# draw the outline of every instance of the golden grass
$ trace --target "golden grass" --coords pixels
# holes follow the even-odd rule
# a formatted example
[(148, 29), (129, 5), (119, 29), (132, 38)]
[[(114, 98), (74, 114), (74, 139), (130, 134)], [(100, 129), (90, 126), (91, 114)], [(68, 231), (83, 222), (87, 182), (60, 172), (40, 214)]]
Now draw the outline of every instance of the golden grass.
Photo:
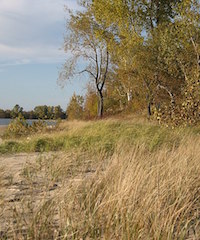
[(0, 126), (0, 135), (1, 137), (4, 133), (7, 127), (8, 126)]
[[(114, 119), (84, 122), (80, 121), (62, 122), (56, 131), (32, 135), (27, 140), (27, 137), (5, 143), (2, 147), (2, 152), (8, 153), (17, 152), (50, 151), (39, 155), (36, 161), (31, 161), (24, 166), (17, 181), (5, 170), (0, 172), (0, 186), (4, 193), (0, 199), (0, 239), (33, 239), (37, 240), (50, 239), (72, 239), (76, 240), (81, 239), (130, 240), (134, 239), (149, 240), (159, 240), (200, 239), (200, 144), (200, 127), (173, 130), (157, 126), (156, 124), (135, 118), (126, 120)], [(6, 199), (8, 187), (14, 190), (11, 200)]]
[(190, 239), (200, 239), (200, 152), (199, 147), (200, 141), (189, 140), (191, 141), (184, 143), (177, 149), (172, 151), (164, 148), (156, 153), (150, 154), (143, 146), (139, 146), (132, 149), (126, 149), (126, 146), (121, 146), (110, 159), (108, 165), (104, 171), (97, 171), (92, 178), (86, 179), (73, 189), (67, 192), (61, 211), (64, 217), (64, 222), (68, 221), (68, 237), (73, 235), (75, 240), (84, 237), (90, 239)]
[(51, 154), (39, 157), (35, 163), (27, 164), (22, 172), (22, 181), (25, 191), (19, 202), (12, 205), (12, 209), (14, 222), (10, 221), (10, 227), (1, 235), (12, 239), (103, 239), (107, 240), (122, 239), (153, 239), (165, 240), (184, 239), (200, 239), (200, 140), (198, 136), (190, 138), (183, 139), (178, 147), (170, 148), (163, 146), (152, 153), (143, 145), (129, 145), (119, 144), (112, 156), (102, 153), (91, 154), (86, 152), (78, 151), (56, 154)]

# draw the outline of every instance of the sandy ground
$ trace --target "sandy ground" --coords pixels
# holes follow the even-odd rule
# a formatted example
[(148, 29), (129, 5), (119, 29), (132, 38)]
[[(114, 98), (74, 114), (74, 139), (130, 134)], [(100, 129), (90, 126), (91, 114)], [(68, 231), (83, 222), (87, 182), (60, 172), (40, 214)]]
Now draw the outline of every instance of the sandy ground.
[[(19, 175), (24, 166), (27, 162), (35, 161), (35, 160), (38, 156), (38, 154), (37, 153), (29, 154), (25, 153), (23, 154), (5, 155), (0, 156), (0, 167), (4, 169), (6, 175), (8, 174), (13, 176), (13, 180), (19, 181)], [(0, 141), (2, 141), (1, 138)]]
[(8, 126), (5, 126), (1, 125), (0, 128), (0, 146), (3, 142), (2, 138), (1, 138), (7, 127)]
[[(0, 239), (13, 239), (13, 231), (18, 225), (19, 217), (13, 216), (13, 210), (19, 212), (24, 211), (23, 216), (30, 218), (30, 209), (27, 209), (26, 206), (29, 200), (34, 207), (36, 209), (42, 202), (57, 196), (62, 196), (63, 189), (64, 185), (65, 187), (72, 184), (76, 184), (82, 180), (84, 176), (73, 178), (74, 179), (68, 178), (63, 183), (59, 182), (49, 181), (43, 174), (40, 169), (35, 178), (29, 179), (24, 171), (28, 165), (28, 170), (37, 165), (37, 160), (41, 157), (45, 159), (51, 159), (53, 153), (45, 153), (41, 155), (41, 153), (21, 153), (23, 154), (0, 155)], [(89, 172), (85, 172), (85, 177), (90, 177), (94, 173)], [(59, 218), (55, 215), (55, 225)], [(63, 153), (57, 153), (56, 156), (63, 156)]]
[(2, 136), (7, 127), (8, 126), (0, 125), (0, 136)]
[[(21, 209), (21, 202), (23, 198), (29, 195), (29, 187), (26, 182), (24, 182), (22, 175), (22, 171), (27, 164), (34, 164), (35, 160), (37, 159), (39, 154), (35, 153), (31, 154), (27, 154), (23, 153), (25, 154), (3, 155), (0, 156), (0, 172), (1, 170), (0, 177), (0, 239), (4, 238), (4, 233), (9, 231), (10, 228), (13, 224), (13, 214), (12, 209), (15, 208)], [(38, 194), (34, 201), (37, 201), (39, 194)]]

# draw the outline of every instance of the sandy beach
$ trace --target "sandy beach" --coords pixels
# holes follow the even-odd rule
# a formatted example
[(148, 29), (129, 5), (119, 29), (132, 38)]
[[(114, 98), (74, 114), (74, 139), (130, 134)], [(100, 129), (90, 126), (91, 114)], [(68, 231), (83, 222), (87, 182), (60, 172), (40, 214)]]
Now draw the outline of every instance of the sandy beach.
[(6, 125), (0, 125), (0, 140), (1, 138), (1, 137), (3, 134), (7, 127)]
[(2, 125), (0, 125), (0, 144), (4, 143), (3, 142), (2, 138), (1, 138), (3, 134), (7, 127), (8, 126)]

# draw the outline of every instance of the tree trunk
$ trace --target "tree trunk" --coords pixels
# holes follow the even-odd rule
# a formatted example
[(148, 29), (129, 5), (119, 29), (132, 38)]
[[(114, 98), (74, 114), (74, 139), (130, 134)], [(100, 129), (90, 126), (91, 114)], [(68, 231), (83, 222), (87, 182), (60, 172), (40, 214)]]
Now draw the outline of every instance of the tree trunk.
[(148, 116), (147, 114), (148, 118), (149, 120), (152, 114), (151, 108), (152, 102), (150, 95), (151, 94), (147, 94), (147, 112)]
[(103, 117), (104, 104), (104, 100), (103, 95), (101, 90), (99, 90), (98, 93), (98, 117), (101, 118)]
[(149, 100), (147, 109), (148, 111), (148, 117), (149, 119), (152, 114), (151, 107), (151, 102)]

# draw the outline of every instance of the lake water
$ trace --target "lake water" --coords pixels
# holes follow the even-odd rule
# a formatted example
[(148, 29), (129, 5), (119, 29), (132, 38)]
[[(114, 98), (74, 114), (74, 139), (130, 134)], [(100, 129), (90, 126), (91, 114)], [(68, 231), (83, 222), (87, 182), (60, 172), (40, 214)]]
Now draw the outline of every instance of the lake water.
[[(6, 119), (2, 118), (1, 120), (0, 118), (0, 126), (4, 126), (3, 125), (5, 126), (9, 124), (12, 120), (13, 119)], [(57, 123), (55, 121), (51, 120), (46, 120), (44, 121), (48, 124), (46, 125), (54, 125)], [(27, 121), (27, 123), (31, 125), (33, 122), (37, 121), (39, 121), (34, 119), (34, 120), (29, 119), (25, 120)]]

